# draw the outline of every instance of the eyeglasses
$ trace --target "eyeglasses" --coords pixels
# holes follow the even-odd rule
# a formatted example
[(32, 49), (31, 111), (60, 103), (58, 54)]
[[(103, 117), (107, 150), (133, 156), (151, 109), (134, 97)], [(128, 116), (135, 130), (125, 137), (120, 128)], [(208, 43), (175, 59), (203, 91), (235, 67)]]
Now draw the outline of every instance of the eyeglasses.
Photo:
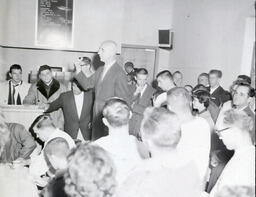
[(223, 129), (217, 130), (215, 130), (216, 134), (220, 136), (222, 132), (231, 128), (232, 127), (228, 127)]

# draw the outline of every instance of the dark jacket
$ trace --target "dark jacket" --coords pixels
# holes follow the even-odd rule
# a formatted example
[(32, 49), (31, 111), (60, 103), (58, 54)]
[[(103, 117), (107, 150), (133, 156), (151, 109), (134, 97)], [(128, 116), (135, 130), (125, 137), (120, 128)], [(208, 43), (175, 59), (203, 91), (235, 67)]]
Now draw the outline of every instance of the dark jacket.
[(101, 77), (104, 67), (98, 68), (94, 74), (88, 78), (81, 72), (75, 76), (80, 85), (86, 90), (91, 88), (95, 88), (95, 98), (93, 110), (93, 128), (92, 135), (93, 141), (97, 139), (108, 134), (108, 131), (104, 129), (104, 126), (102, 122), (102, 111), (106, 101), (112, 97), (118, 97), (123, 99), (130, 104), (131, 100), (131, 94), (130, 89), (127, 82), (127, 77), (122, 67), (115, 63), (107, 72), (102, 81)]
[(91, 138), (91, 131), (89, 127), (89, 123), (91, 122), (91, 112), (93, 104), (93, 97), (92, 90), (91, 90), (84, 92), (84, 97), (82, 111), (80, 117), (78, 117), (78, 115), (74, 96), (73, 91), (69, 91), (61, 94), (60, 95), (56, 100), (52, 102), (46, 112), (47, 113), (55, 111), (61, 108), (63, 112), (64, 116), (64, 131), (68, 133), (73, 139), (76, 139), (78, 134), (78, 130), (80, 129), (83, 136), (85, 140), (90, 140)]
[[(222, 105), (224, 103), (229, 100), (231, 100), (231, 94), (227, 91), (226, 91), (220, 86), (210, 95), (211, 97), (211, 101), (213, 101), (218, 107)], [(210, 89), (209, 90), (210, 92)]]
[(6, 144), (4, 149), (0, 157), (0, 163), (8, 163), (13, 161), (19, 158), (28, 159), (30, 155), (36, 147), (36, 144), (33, 138), (29, 132), (27, 131), (23, 125), (16, 123), (6, 123), (7, 126), (10, 132), (10, 139), (8, 143)]
[(152, 86), (148, 85), (147, 86), (145, 90), (139, 99), (135, 101), (133, 97), (134, 102), (132, 106), (132, 112), (133, 112), (131, 120), (130, 118), (129, 126), (130, 134), (135, 136), (138, 137), (139, 135), (140, 128), (142, 119), (143, 119), (143, 114), (146, 108), (150, 106), (152, 106), (152, 99), (154, 92), (155, 94), (155, 90)]

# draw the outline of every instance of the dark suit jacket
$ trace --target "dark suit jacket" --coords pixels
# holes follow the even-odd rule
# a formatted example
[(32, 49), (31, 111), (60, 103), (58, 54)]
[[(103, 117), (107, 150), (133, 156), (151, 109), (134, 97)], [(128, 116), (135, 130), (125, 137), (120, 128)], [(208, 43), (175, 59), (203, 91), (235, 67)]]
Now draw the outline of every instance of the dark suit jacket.
[(211, 100), (219, 107), (220, 106), (224, 103), (229, 100), (231, 100), (231, 96), (229, 92), (224, 90), (220, 85), (210, 96), (211, 96)]
[(131, 99), (131, 95), (129, 87), (127, 81), (127, 77), (122, 67), (115, 63), (107, 72), (102, 81), (101, 77), (104, 67), (98, 68), (94, 74), (88, 78), (81, 72), (75, 76), (80, 85), (85, 89), (95, 88), (95, 98), (93, 112), (93, 128), (92, 135), (93, 141), (97, 139), (108, 134), (108, 131), (104, 127), (102, 120), (102, 110), (107, 100), (112, 97), (120, 97), (126, 101), (130, 104)]
[(152, 101), (151, 99), (154, 93), (155, 93), (155, 89), (152, 86), (148, 85), (147, 86), (147, 87), (138, 101), (134, 103), (132, 108), (133, 114), (129, 124), (130, 129), (130, 134), (138, 137), (140, 129), (141, 122), (143, 118), (143, 114), (146, 108), (150, 106), (152, 106)]
[(73, 139), (77, 138), (79, 127), (85, 140), (91, 140), (91, 132), (89, 126), (90, 121), (91, 123), (91, 112), (93, 103), (93, 99), (92, 90), (88, 91), (84, 92), (84, 97), (82, 111), (79, 119), (78, 115), (74, 96), (74, 95), (72, 91), (70, 91), (63, 93), (59, 96), (59, 98), (52, 102), (46, 112), (47, 113), (57, 110), (61, 108), (63, 112), (64, 116), (64, 131), (68, 133)]

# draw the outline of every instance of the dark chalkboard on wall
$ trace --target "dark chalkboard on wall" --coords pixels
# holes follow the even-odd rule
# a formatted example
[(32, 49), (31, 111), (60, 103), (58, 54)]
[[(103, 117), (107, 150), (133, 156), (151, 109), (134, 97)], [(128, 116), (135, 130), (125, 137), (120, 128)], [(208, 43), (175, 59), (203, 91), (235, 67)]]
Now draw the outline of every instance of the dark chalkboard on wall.
[(72, 40), (73, 18), (73, 0), (38, 0), (37, 10), (36, 29), (36, 46), (42, 46), (56, 48), (72, 48)]

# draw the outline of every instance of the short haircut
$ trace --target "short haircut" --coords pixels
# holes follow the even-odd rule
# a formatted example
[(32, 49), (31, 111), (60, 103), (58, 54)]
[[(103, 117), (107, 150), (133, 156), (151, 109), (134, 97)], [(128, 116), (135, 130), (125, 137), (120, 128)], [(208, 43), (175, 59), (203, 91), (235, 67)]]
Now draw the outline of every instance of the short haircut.
[(198, 78), (203, 76), (209, 78), (209, 74), (207, 73), (201, 73), (198, 77)]
[(157, 108), (151, 107), (146, 109), (144, 113), (144, 117), (142, 121), (141, 128), (142, 136), (142, 140), (148, 139), (152, 141), (156, 146), (161, 147), (168, 147), (175, 148), (177, 145), (179, 141), (181, 136), (180, 125), (178, 118), (176, 114), (164, 108)]
[(174, 77), (175, 74), (179, 74), (181, 75), (183, 74), (179, 71), (175, 71), (173, 74)]
[(47, 127), (55, 127), (52, 119), (50, 116), (51, 115), (45, 114), (41, 115), (39, 115), (35, 120), (33, 123), (33, 129), (39, 129)]
[(208, 91), (198, 90), (200, 91), (195, 91), (197, 92), (193, 93), (193, 98), (197, 98), (199, 101), (199, 103), (204, 104), (205, 107), (208, 108), (210, 103), (210, 93)]
[(89, 57), (83, 56), (84, 57), (79, 57), (79, 61), (80, 60), (86, 64), (87, 65), (91, 65), (91, 59)]
[(40, 66), (38, 73), (39, 75), (42, 71), (46, 70), (50, 70), (51, 72), (51, 67), (47, 65), (44, 65)]
[(251, 85), (251, 78), (249, 76), (245, 75), (238, 75), (237, 80), (240, 81), (246, 82)]
[(147, 69), (143, 68), (139, 68), (137, 69), (136, 70), (136, 75), (140, 74), (144, 75), (148, 75), (148, 73)]
[(102, 148), (98, 146), (87, 143), (82, 143), (72, 150), (67, 159), (68, 161), (68, 166), (64, 176), (65, 180), (65, 191), (68, 195), (72, 197), (79, 196), (83, 197), (88, 196), (94, 196), (109, 197), (114, 195), (117, 184), (115, 179), (116, 171), (114, 164), (111, 158), (106, 151)]
[(134, 64), (131, 62), (129, 61), (125, 63), (124, 66), (125, 67), (130, 67), (134, 68)]
[(107, 120), (112, 127), (120, 127), (128, 124), (129, 122), (130, 112), (130, 108), (127, 103), (127, 102), (120, 98), (115, 97), (113, 98), (109, 98), (111, 99), (107, 100), (103, 108), (103, 115)]
[(12, 66), (11, 64), (11, 68), (10, 66), (9, 72), (12, 73), (12, 70), (17, 69), (17, 70), (21, 70), (22, 72), (22, 69), (20, 65), (18, 64), (13, 64)]
[(215, 74), (215, 76), (216, 74), (218, 78), (221, 78), (222, 76), (222, 71), (214, 69), (213, 69), (209, 71), (209, 75)]
[(49, 158), (47, 157), (54, 155), (60, 158), (66, 158), (69, 153), (70, 148), (67, 141), (63, 138), (61, 137), (58, 137), (51, 139), (46, 145), (44, 149), (44, 153), (47, 159)]
[[(175, 87), (171, 89), (167, 92), (167, 104), (170, 105), (175, 105), (181, 109), (182, 108), (186, 108), (184, 107), (190, 108), (190, 104), (192, 100), (191, 96), (187, 90), (185, 88), (181, 87)], [(173, 102), (173, 100), (175, 100), (175, 104), (171, 102)]]
[(162, 78), (166, 79), (167, 78), (173, 81), (173, 76), (169, 70), (164, 70), (160, 72), (159, 72), (156, 77), (157, 78), (161, 77)]
[(232, 109), (230, 109), (224, 113), (224, 116), (223, 123), (230, 126), (235, 126), (239, 128), (240, 128), (240, 130), (249, 134), (252, 140), (252, 142), (255, 142), (255, 132), (253, 129), (254, 127), (254, 123), (253, 118), (255, 117), (250, 117), (247, 113), (243, 111), (239, 111)]

